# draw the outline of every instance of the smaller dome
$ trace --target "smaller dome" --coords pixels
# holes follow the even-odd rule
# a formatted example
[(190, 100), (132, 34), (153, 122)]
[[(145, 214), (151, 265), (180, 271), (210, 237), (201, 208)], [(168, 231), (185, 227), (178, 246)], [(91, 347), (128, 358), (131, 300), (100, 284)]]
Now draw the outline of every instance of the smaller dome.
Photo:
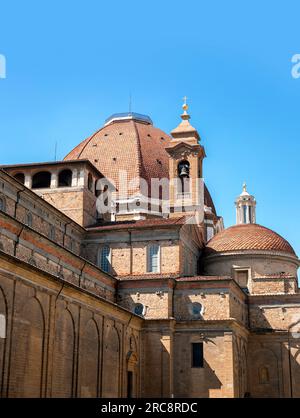
[(215, 235), (207, 244), (205, 252), (208, 256), (217, 253), (248, 250), (269, 251), (283, 252), (296, 255), (292, 247), (283, 237), (271, 230), (263, 226), (256, 224), (240, 224), (228, 228)]

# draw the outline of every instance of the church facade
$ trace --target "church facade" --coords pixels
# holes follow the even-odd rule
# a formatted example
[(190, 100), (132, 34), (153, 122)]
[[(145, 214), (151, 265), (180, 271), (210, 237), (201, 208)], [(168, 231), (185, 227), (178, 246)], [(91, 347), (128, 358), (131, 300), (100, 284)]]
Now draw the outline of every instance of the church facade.
[(62, 161), (1, 166), (0, 175), (0, 396), (5, 397), (252, 397), (300, 397), (300, 295), (297, 278), (299, 260), (290, 244), (275, 232), (257, 223), (255, 197), (248, 193), (246, 184), (236, 200), (236, 224), (226, 229), (203, 179), (205, 151), (198, 132), (190, 123), (188, 108), (185, 102), (180, 124), (169, 135), (155, 127), (148, 116), (132, 113), (112, 115), (99, 130), (74, 148)]

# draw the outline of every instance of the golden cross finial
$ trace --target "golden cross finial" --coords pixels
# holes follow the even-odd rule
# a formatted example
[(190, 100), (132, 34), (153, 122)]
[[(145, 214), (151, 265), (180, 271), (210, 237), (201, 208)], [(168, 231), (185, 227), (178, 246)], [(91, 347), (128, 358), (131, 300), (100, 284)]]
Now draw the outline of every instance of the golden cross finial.
[(184, 111), (187, 111), (188, 109), (187, 100), (187, 96), (184, 96), (183, 99), (184, 103), (182, 107)]

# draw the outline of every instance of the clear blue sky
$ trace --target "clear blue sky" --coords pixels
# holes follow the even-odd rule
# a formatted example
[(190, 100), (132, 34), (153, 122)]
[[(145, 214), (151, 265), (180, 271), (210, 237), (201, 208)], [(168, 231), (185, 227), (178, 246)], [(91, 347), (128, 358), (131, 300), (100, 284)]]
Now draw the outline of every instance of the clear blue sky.
[(234, 199), (241, 190), (242, 181), (247, 181), (249, 191), (257, 197), (257, 222), (275, 230), (289, 240), (300, 255), (299, 198), (300, 79), (292, 79), (291, 72), (293, 55), (300, 52), (299, 22), (300, 6), (298, 1), (275, 2), (271, 1), (179, 1), (175, 0), (127, 1), (15, 1), (1, 3), (0, 53), (7, 57), (7, 79), (0, 79), (0, 118), (1, 164), (53, 160), (56, 140), (58, 144), (58, 157), (62, 158), (74, 146), (102, 125), (104, 119), (114, 112), (127, 111), (130, 91), (133, 98), (133, 110), (150, 115), (156, 125), (167, 132), (178, 124), (183, 95), (188, 95), (193, 125), (199, 130), (207, 155), (204, 174), (218, 211), (224, 218), (226, 227), (235, 223)]

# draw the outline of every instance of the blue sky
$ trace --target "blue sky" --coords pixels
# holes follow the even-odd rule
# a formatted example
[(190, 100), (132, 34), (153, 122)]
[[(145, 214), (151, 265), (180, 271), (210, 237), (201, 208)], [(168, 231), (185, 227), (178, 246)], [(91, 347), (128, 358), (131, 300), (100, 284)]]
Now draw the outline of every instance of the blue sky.
[(219, 213), (223, 215), (226, 227), (235, 223), (234, 198), (240, 193), (243, 180), (247, 182), (249, 191), (257, 197), (257, 222), (275, 230), (289, 240), (300, 255), (299, 224), (300, 79), (291, 77), (291, 57), (300, 51), (299, 21), (300, 5), (297, 1), (276, 2), (272, 1), (208, 1), (191, 0), (187, 2), (173, 0), (129, 1), (31, 1), (12, 1), (1, 4), (0, 27), (0, 54), (5, 55), (7, 62), (7, 79), (0, 79), (0, 133), (1, 151), (0, 164), (53, 160), (56, 140), (58, 144), (58, 157), (62, 158), (74, 146), (98, 128), (111, 113), (127, 111), (131, 91), (133, 110), (150, 115), (156, 125), (167, 132), (178, 124), (183, 95), (187, 95), (192, 118), (191, 123), (198, 129), (207, 153), (204, 169), (204, 175)]

